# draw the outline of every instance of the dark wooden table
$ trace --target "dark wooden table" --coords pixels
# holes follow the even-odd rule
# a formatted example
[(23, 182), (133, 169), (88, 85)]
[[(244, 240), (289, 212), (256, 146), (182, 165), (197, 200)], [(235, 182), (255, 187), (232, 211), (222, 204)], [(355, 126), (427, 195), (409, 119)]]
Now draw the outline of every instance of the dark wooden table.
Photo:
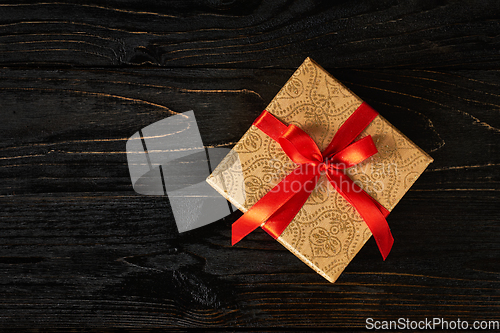
[[(83, 5), (71, 1), (0, 3), (0, 329), (104, 329), (109, 328), (198, 330), (202, 327), (216, 331), (276, 331), (365, 329), (366, 320), (420, 320), (438, 318), (449, 320), (500, 320), (500, 202), (499, 198), (500, 80), (500, 3), (496, 1), (267, 1), (247, 0), (121, 1), (90, 1)], [(235, 247), (230, 247), (230, 227), (237, 214), (205, 227), (179, 235), (166, 197), (138, 196), (131, 187), (125, 151), (126, 139), (140, 128), (178, 112), (194, 109), (205, 145), (216, 147), (232, 147), (305, 57), (310, 56), (359, 95), (436, 160), (432, 164), (393, 211), (388, 220), (396, 240), (391, 256), (383, 263), (373, 240), (369, 241), (334, 285), (329, 283), (259, 229)]]

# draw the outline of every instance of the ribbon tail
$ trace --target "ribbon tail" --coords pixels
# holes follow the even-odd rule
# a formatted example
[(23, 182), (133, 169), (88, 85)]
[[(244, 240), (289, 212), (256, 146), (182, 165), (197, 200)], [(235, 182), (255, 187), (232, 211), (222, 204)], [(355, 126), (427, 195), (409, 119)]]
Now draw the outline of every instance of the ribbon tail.
[(387, 222), (384, 216), (380, 210), (375, 205), (371, 205), (368, 207), (364, 207), (361, 209), (357, 209), (360, 214), (365, 221), (373, 235), (382, 256), (384, 261), (386, 259), (390, 252), (392, 248), (394, 241), (393, 237)]
[(384, 217), (385, 219), (390, 213), (390, 211), (389, 211), (377, 201), (372, 197), (370, 195), (370, 197), (372, 201), (377, 207), (380, 211)]
[(383, 258), (384, 261), (390, 252), (394, 242), (394, 240), (388, 224), (385, 218), (389, 212), (377, 202), (346, 175), (339, 171), (329, 172), (328, 177), (330, 182), (343, 197), (355, 208), (367, 225), (372, 233)]
[[(279, 183), (265, 195), (255, 204), (241, 217), (232, 225), (232, 245), (234, 245), (269, 219), (272, 215), (289, 202), (300, 190), (294, 192), (293, 186), (300, 185), (302, 190), (302, 184), (309, 182), (316, 176), (313, 173), (301, 172), (301, 168), (298, 168), (288, 175)], [(304, 201), (305, 202), (310, 193), (303, 191), (304, 195), (307, 194)]]
[(288, 201), (286, 205), (278, 209), (267, 221), (261, 228), (265, 231), (275, 239), (279, 237), (302, 208), (305, 203), (314, 189), (319, 179), (319, 175), (315, 175), (309, 180), (302, 184), (302, 188), (293, 195)]

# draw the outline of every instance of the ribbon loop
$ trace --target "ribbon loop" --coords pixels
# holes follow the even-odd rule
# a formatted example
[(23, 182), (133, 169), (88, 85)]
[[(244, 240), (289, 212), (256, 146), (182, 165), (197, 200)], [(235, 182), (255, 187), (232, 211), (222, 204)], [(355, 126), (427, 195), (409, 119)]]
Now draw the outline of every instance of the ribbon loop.
[(324, 156), (330, 155), (334, 152), (340, 151), (349, 145), (375, 118), (379, 114), (373, 109), (367, 103), (363, 102), (347, 120), (341, 126), (324, 152)]
[(316, 165), (323, 161), (322, 154), (313, 139), (298, 127), (292, 124), (288, 126), (287, 130), (280, 137), (278, 141), (284, 151), (292, 160), (294, 162), (298, 164), (304, 164), (308, 163)]
[(342, 150), (336, 153), (330, 158), (327, 157), (327, 164), (332, 166), (337, 169), (346, 169), (360, 163), (378, 152), (376, 147), (371, 136), (367, 136), (353, 143)]

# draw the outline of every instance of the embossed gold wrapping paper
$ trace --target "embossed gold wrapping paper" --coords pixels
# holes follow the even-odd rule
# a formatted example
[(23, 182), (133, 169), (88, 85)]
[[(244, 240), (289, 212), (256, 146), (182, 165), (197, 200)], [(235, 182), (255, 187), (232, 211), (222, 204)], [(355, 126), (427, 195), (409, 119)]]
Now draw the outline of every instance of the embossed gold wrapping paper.
[[(329, 281), (334, 282), (372, 234), (355, 209), (336, 191), (323, 174), (315, 189), (297, 215), (277, 240), (299, 258)], [(364, 102), (308, 57), (265, 109), (285, 124), (295, 124), (312, 137), (322, 151), (326, 148), (341, 125)], [(295, 165), (283, 151), (278, 143), (252, 125), (230, 152), (207, 179), (208, 183), (244, 213), (294, 169)], [(390, 212), (433, 159), (379, 115), (372, 122), (358, 138), (371, 135), (378, 150), (376, 155), (348, 169), (347, 175)]]

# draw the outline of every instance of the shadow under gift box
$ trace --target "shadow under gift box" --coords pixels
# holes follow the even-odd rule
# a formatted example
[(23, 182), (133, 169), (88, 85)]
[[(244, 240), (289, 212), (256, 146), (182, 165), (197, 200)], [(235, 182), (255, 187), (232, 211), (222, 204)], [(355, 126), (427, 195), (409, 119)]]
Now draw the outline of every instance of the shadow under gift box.
[(161, 120), (143, 128), (129, 138), (126, 145), (128, 165), (133, 188), (137, 193), (145, 195), (167, 195), (173, 212), (179, 233), (207, 225), (233, 213), (233, 208), (230, 203), (209, 185), (205, 180), (212, 171), (212, 166), (217, 166), (229, 152), (230, 148), (205, 148), (203, 144), (193, 111), (189, 111)]

